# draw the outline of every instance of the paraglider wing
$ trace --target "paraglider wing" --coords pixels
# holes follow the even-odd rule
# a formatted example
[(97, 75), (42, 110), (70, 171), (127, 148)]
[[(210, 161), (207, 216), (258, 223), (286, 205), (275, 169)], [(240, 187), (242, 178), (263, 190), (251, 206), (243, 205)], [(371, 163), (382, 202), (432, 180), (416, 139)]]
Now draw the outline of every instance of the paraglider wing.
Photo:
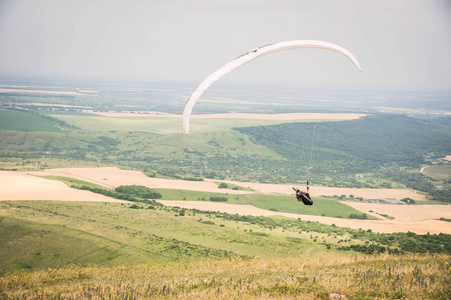
[(265, 55), (285, 50), (288, 50), (300, 48), (316, 48), (330, 50), (340, 53), (349, 58), (361, 72), (361, 69), (358, 62), (350, 52), (340, 46), (327, 42), (312, 40), (295, 40), (291, 41), (287, 41), (266, 45), (246, 53), (240, 56), (218, 69), (206, 78), (197, 88), (186, 103), (183, 114), (183, 126), (186, 134), (189, 134), (189, 127), (191, 112), (196, 102), (210, 85), (211, 85), (217, 80), (226, 74), (243, 65), (254, 60), (259, 57)]

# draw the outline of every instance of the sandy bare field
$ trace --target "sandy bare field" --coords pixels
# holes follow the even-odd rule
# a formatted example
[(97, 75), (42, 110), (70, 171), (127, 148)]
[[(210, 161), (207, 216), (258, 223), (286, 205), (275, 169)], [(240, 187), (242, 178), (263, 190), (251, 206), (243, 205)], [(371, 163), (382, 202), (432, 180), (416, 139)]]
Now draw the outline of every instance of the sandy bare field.
[(98, 194), (95, 194), (88, 191), (76, 190), (69, 187), (63, 183), (58, 181), (50, 180), (45, 179), (19, 172), (0, 171), (0, 200), (50, 200), (73, 201), (84, 201), (107, 202), (126, 202), (124, 201), (118, 200)]
[[(227, 113), (223, 114), (214, 114), (192, 115), (191, 119), (210, 119), (215, 118), (224, 119), (245, 119), (266, 120), (283, 121), (306, 120), (351, 120), (360, 118), (366, 116), (365, 114), (347, 113), (295, 113), (273, 114), (261, 114), (239, 113)], [(111, 117), (157, 117), (176, 118), (180, 118), (183, 116), (173, 114), (157, 112), (142, 112), (138, 113), (132, 112), (100, 112), (86, 111), (94, 114)]]
[[(335, 224), (336, 226), (367, 230), (370, 229), (375, 232), (387, 233), (402, 232), (414, 232), (418, 234), (424, 234), (428, 233), (435, 234), (444, 233), (451, 234), (451, 223), (435, 220), (441, 216), (446, 215), (450, 216), (451, 212), (451, 206), (435, 206), (429, 205), (413, 206), (405, 212), (403, 210), (406, 206), (402, 205), (374, 204), (373, 210), (382, 213), (382, 211), (390, 211), (389, 215), (397, 218), (394, 220), (355, 220), (336, 218), (277, 212), (262, 209), (249, 205), (242, 205), (219, 203), (196, 201), (180, 201), (160, 200), (159, 202), (168, 206), (176, 206), (189, 209), (197, 209), (211, 211), (226, 212), (232, 214), (259, 216), (270, 216), (279, 215), (294, 218), (300, 218), (304, 221), (312, 221), (330, 225)], [(427, 211), (426, 215), (422, 215), (423, 211)], [(349, 205), (348, 201), (343, 203)]]
[(434, 219), (438, 219), (442, 217), (451, 218), (451, 205), (400, 205), (382, 204), (370, 203), (348, 202), (341, 202), (362, 212), (366, 213), (370, 213), (371, 210), (373, 213), (384, 214), (393, 217), (395, 217), (397, 221), (421, 221)]
[(41, 176), (45, 176), (49, 175), (54, 176), (61, 176), (70, 177), (94, 183), (105, 187), (114, 188), (123, 185), (142, 185), (151, 188), (157, 188), (180, 189), (186, 190), (224, 193), (235, 194), (245, 194), (250, 192), (234, 190), (219, 189), (217, 184), (211, 181), (206, 182), (175, 180), (148, 177), (141, 172), (137, 171), (124, 170), (114, 167), (107, 167), (103, 168), (69, 168), (53, 169), (37, 172), (30, 172), (30, 174)]
[[(123, 170), (113, 167), (105, 168), (68, 168), (54, 169), (37, 172), (12, 172), (0, 171), (0, 200), (55, 200), (78, 201), (120, 201), (89, 192), (71, 189), (61, 182), (40, 178), (32, 175), (43, 176), (49, 175), (70, 177), (95, 183), (103, 186), (112, 188), (122, 185), (143, 185), (152, 188), (169, 188), (235, 194), (244, 194), (250, 192), (220, 189), (213, 181), (197, 182), (151, 178), (138, 171)], [(411, 206), (405, 205), (373, 204), (346, 202), (342, 203), (353, 207), (362, 212), (375, 215), (384, 214), (395, 218), (394, 221), (378, 216), (384, 220), (354, 220), (267, 211), (248, 205), (234, 205), (221, 203), (190, 201), (181, 201), (161, 200), (163, 204), (182, 207), (259, 216), (280, 215), (301, 219), (307, 221), (316, 221), (327, 224), (366, 230), (370, 229), (376, 232), (404, 232), (411, 231), (419, 234), (432, 233), (451, 233), (451, 223), (437, 220), (442, 217), (451, 218), (451, 205), (419, 205)], [(287, 185), (240, 183), (236, 182), (236, 184), (263, 192), (291, 194), (291, 186)], [(311, 193), (316, 196), (327, 193), (340, 195), (345, 194), (347, 190), (356, 196), (360, 195), (358, 189), (336, 189), (317, 187), (311, 187)], [(397, 190), (382, 190), (385, 197), (393, 197), (390, 193)], [(370, 192), (362, 191), (362, 195)], [(407, 189), (399, 191), (409, 192)], [(374, 193), (379, 190), (370, 190)]]

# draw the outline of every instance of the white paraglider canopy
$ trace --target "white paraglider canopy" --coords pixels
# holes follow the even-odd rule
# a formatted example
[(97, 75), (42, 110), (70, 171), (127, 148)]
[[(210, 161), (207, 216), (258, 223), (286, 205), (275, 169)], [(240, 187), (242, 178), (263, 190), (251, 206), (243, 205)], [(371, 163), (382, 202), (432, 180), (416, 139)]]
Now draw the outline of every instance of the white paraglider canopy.
[(337, 45), (328, 42), (312, 40), (295, 40), (291, 41), (286, 41), (263, 46), (242, 55), (218, 69), (206, 78), (204, 80), (193, 93), (188, 100), (185, 106), (183, 114), (183, 126), (186, 134), (189, 134), (190, 117), (194, 106), (197, 101), (205, 91), (210, 86), (221, 77), (239, 67), (247, 63), (252, 61), (261, 56), (281, 51), (302, 48), (313, 48), (331, 50), (342, 54), (351, 60), (354, 65), (361, 71), (358, 61), (355, 58), (349, 51)]

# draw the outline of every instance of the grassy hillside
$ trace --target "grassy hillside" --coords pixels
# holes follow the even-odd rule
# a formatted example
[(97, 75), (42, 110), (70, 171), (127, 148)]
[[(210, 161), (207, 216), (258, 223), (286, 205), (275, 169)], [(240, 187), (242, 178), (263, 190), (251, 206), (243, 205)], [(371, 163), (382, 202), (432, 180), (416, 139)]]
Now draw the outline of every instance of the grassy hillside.
[(240, 128), (235, 129), (250, 136), (252, 140), (264, 145), (286, 158), (303, 165), (309, 158), (312, 142), (314, 142), (314, 151), (315, 158), (312, 162), (318, 172), (331, 171), (342, 169), (346, 172), (362, 172), (395, 162), (400, 165), (408, 166), (419, 165), (424, 162), (424, 156), (431, 152), (443, 156), (451, 152), (451, 132), (445, 128), (421, 120), (399, 115), (381, 115), (377, 114), (357, 120), (339, 122), (307, 123), (296, 123), (267, 126)]
[[(220, 297), (225, 299), (248, 298), (290, 298), (323, 299), (335, 294), (358, 299), (378, 298), (383, 299), (404, 298), (415, 299), (423, 298), (446, 299), (450, 288), (451, 276), (450, 260), (451, 240), (447, 235), (380, 234), (282, 218), (250, 217), (172, 208), (154, 207), (147, 204), (133, 204), (39, 201), (0, 202), (0, 262), (1, 266), (0, 298), (109, 298), (180, 298), (184, 299)], [(423, 254), (432, 251), (443, 252), (445, 248), (445, 254)], [(429, 247), (437, 244), (436, 251)], [(414, 251), (421, 254), (408, 254)], [(404, 253), (399, 255), (387, 253)]]
[[(320, 123), (298, 123), (242, 128), (234, 128), (238, 131), (249, 136), (252, 142), (263, 145), (277, 153), (288, 161), (290, 165), (280, 161), (279, 167), (274, 166), (278, 176), (273, 175), (273, 180), (288, 180), (293, 177), (281, 170), (290, 171), (295, 174), (303, 174), (304, 178), (310, 176), (311, 181), (327, 186), (350, 187), (363, 187), (372, 188), (377, 186), (381, 187), (392, 188), (395, 183), (428, 193), (435, 200), (446, 202), (451, 201), (450, 189), (437, 190), (432, 181), (418, 172), (423, 164), (439, 163), (444, 156), (451, 152), (451, 133), (448, 128), (426, 121), (399, 115), (376, 114), (362, 119), (332, 123), (328, 122)], [(299, 171), (293, 171), (293, 166), (297, 166)], [(362, 177), (356, 178), (357, 173)]]
[[(139, 263), (152, 260), (148, 256), (140, 260), (138, 255), (139, 251), (121, 243), (115, 243), (104, 237), (84, 231), (67, 227), (59, 224), (48, 224), (41, 222), (21, 220), (8, 217), (1, 217), (0, 224), (2, 230), (1, 239), (2, 273), (17, 269), (24, 269), (29, 270), (68, 265), (74, 264), (83, 265), (88, 265), (95, 262), (101, 265), (110, 265), (113, 259), (117, 263)], [(140, 254), (144, 256), (144, 252)]]
[(425, 253), (451, 253), (451, 239), (449, 235), (427, 235), (421, 236), (409, 233), (405, 234), (379, 234), (368, 231), (348, 229), (295, 219), (279, 217), (258, 217), (234, 215), (166, 207), (141, 203), (108, 203), (33, 201), (0, 201), (0, 261), (2, 273), (17, 270), (35, 270), (73, 265), (86, 266), (93, 264), (108, 266), (142, 263), (153, 263), (173, 261), (183, 262), (196, 260), (200, 258), (219, 259), (226, 257), (297, 257), (313, 253), (321, 253), (329, 251), (356, 251), (370, 254), (383, 253), (406, 253), (410, 252)]

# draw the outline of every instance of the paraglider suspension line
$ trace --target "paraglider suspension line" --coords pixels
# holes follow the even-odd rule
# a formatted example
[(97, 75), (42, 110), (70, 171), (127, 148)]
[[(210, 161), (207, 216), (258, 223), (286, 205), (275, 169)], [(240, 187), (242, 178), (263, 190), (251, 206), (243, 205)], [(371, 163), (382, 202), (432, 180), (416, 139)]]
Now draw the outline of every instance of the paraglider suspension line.
[(308, 166), (308, 182), (310, 179), (311, 168), (311, 164), (313, 156), (314, 150), (315, 137), (316, 127), (316, 123), (313, 128), (313, 132), (311, 148), (309, 161)]

